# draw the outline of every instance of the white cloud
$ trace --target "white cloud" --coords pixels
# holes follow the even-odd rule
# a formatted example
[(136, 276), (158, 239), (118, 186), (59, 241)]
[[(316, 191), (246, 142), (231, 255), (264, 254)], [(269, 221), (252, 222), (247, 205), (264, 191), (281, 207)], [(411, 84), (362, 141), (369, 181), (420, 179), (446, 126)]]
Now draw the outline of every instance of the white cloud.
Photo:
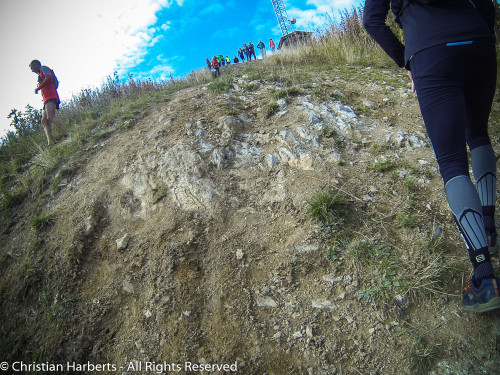
[[(59, 93), (62, 100), (69, 99), (83, 88), (99, 86), (118, 67), (133, 67), (143, 59), (147, 48), (157, 43), (160, 37), (156, 35), (157, 29), (150, 27), (157, 22), (156, 13), (165, 6), (169, 6), (173, 2), (168, 0), (88, 0), (83, 2), (71, 0), (64, 1), (46, 0), (42, 3), (33, 0), (5, 1), (0, 3), (0, 44), (4, 52), (1, 61), (1, 67), (4, 89), (0, 95), (0, 137), (5, 133), (5, 127), (11, 122), (5, 118), (12, 108), (23, 110), (26, 104), (30, 104), (37, 108), (41, 107), (41, 97), (33, 93), (36, 83), (36, 77), (29, 69), (28, 64), (33, 59), (37, 59), (54, 69), (60, 81)], [(177, 5), (182, 5), (183, 0), (177, 0)]]
[(289, 18), (294, 17), (297, 19), (296, 29), (314, 30), (319, 27), (320, 28), (330, 26), (331, 20), (334, 19), (339, 20), (339, 12), (343, 11), (344, 9), (351, 10), (353, 6), (358, 6), (361, 0), (307, 0), (306, 4), (314, 7), (315, 9), (302, 10), (297, 4), (296, 0), (291, 8), (287, 8), (287, 13)]
[(307, 0), (307, 4), (315, 6), (319, 14), (329, 14), (333, 16), (337, 15), (339, 11), (346, 9), (351, 10), (352, 7), (357, 5), (360, 1), (346, 0)]
[(218, 13), (223, 13), (225, 9), (224, 6), (218, 3), (212, 3), (212, 4), (206, 7), (199, 12), (199, 14), (205, 16)]
[(172, 74), (174, 70), (170, 65), (164, 64), (166, 65), (158, 65), (156, 66), (147, 73), (147, 78), (153, 77), (153, 79), (155, 79), (166, 80), (170, 78), (170, 74)]

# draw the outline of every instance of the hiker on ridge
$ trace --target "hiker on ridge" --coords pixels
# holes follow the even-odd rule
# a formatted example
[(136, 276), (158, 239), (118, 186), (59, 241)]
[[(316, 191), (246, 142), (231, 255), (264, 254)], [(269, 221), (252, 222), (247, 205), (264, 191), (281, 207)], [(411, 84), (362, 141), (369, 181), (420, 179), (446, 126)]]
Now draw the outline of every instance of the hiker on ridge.
[(55, 124), (66, 136), (69, 136), (68, 130), (60, 119), (57, 117), (56, 112), (59, 108), (60, 100), (57, 91), (57, 81), (52, 70), (46, 66), (42, 66), (39, 60), (33, 60), (29, 65), (32, 72), (38, 74), (38, 85), (35, 90), (36, 95), (40, 90), (42, 94), (42, 99), (44, 104), (42, 116), (42, 123), (49, 147), (54, 142), (53, 140), (51, 128), (51, 123)]
[(240, 48), (239, 47), (238, 54), (242, 62), (246, 61), (245, 60), (245, 57), (242, 49)]
[(271, 37), (269, 40), (269, 45), (271, 49), (271, 52), (274, 53), (275, 51), (276, 46), (275, 43)]
[(251, 59), (249, 49), (248, 47), (244, 42), (243, 47), (243, 51), (246, 57), (247, 61), (250, 61)]
[(258, 59), (256, 58), (255, 49), (253, 44), (250, 40), (248, 46), (249, 56), (249, 60), (251, 60), (251, 56), (253, 55), (254, 56), (254, 60)]
[(220, 72), (219, 67), (220, 66), (219, 59), (214, 55), (212, 59), (212, 66), (214, 70), (214, 74), (213, 72), (214, 78), (216, 78), (220, 76)]
[(257, 46), (257, 48), (259, 48), (261, 52), (262, 58), (266, 57), (266, 53), (265, 44), (261, 41), (263, 40), (259, 40), (259, 42)]
[(222, 54), (219, 54), (217, 57), (219, 64), (219, 66), (225, 66), (225, 60)]
[[(496, 199), (496, 159), (488, 133), (488, 119), (496, 87), (497, 67), (494, 29), (495, 21), (495, 10), (491, 0), (477, 0), (449, 2), (407, 0), (366, 0), (363, 15), (363, 23), (367, 31), (399, 67), (405, 67), (412, 82), (412, 90), (416, 91), (423, 119), (438, 162), (448, 203), (460, 231), (466, 243), (473, 268), (473, 276), (462, 299), (462, 307), (467, 311), (486, 312), (500, 308), (500, 279), (496, 278), (489, 256), (497, 251), (497, 235), (494, 218)], [(405, 46), (401, 43), (384, 22), (390, 9), (394, 12), (397, 22), (404, 32)], [(471, 153), (472, 168), (477, 190), (469, 175), (467, 144)]]

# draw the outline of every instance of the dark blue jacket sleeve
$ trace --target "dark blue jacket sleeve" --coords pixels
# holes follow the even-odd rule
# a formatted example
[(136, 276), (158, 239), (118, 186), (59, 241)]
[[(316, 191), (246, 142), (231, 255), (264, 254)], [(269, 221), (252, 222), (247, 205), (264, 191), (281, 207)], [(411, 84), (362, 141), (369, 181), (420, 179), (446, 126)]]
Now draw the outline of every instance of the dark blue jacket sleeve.
[(363, 25), (369, 34), (381, 47), (396, 63), (400, 67), (405, 67), (404, 46), (385, 23), (390, 6), (390, 0), (366, 0), (363, 13)]
[(492, 1), (490, 0), (475, 0), (474, 3), (481, 14), (485, 20), (492, 34), (494, 34), (495, 16), (495, 9)]

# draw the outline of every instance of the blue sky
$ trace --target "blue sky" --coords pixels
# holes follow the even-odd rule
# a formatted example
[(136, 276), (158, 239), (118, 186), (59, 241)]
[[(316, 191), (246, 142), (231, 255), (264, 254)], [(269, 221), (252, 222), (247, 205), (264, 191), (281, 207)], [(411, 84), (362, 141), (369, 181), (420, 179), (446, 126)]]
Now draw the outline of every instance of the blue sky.
[[(270, 37), (278, 44), (281, 34), (271, 0), (238, 1), (234, 0), (211, 2), (200, 0), (88, 0), (84, 1), (64, 0), (5, 0), (0, 3), (0, 45), (3, 51), (0, 65), (2, 73), (3, 89), (0, 95), (0, 137), (6, 133), (10, 121), (7, 116), (12, 108), (23, 110), (28, 103), (37, 109), (42, 107), (41, 96), (34, 94), (36, 77), (27, 66), (32, 59), (37, 59), (54, 70), (60, 82), (59, 93), (62, 101), (68, 100), (83, 89), (99, 87), (116, 70), (123, 79), (131, 73), (136, 78), (168, 79), (171, 73), (174, 78), (184, 77), (191, 71), (204, 67), (206, 58), (218, 54), (233, 56), (242, 45), (251, 41), (256, 45), (261, 38), (267, 45)], [(361, 0), (285, 0), (288, 17), (297, 19), (296, 29), (311, 30), (326, 23), (327, 16), (336, 17), (341, 9), (349, 9), (360, 4)]]

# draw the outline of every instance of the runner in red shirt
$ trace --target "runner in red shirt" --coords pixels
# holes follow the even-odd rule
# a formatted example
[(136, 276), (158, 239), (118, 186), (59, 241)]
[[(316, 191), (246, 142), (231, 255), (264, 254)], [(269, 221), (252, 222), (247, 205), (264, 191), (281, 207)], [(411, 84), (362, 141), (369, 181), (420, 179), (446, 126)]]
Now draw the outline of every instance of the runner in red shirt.
[(30, 64), (31, 71), (38, 74), (38, 85), (35, 90), (36, 95), (41, 89), (44, 105), (42, 117), (42, 122), (49, 146), (53, 143), (51, 128), (50, 124), (52, 123), (56, 125), (64, 134), (69, 135), (68, 130), (62, 122), (56, 115), (56, 109), (59, 109), (60, 100), (58, 95), (53, 72), (47, 67), (41, 65), (40, 61), (34, 59)]

